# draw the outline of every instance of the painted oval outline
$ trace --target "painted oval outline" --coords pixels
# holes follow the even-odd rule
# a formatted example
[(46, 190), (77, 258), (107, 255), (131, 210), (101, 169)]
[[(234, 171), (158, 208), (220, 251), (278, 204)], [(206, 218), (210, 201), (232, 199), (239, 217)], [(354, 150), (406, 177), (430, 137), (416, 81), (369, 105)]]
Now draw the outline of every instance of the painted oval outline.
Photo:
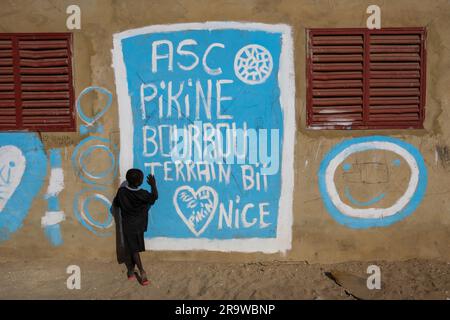
[[(401, 220), (411, 214), (417, 208), (424, 196), (427, 184), (427, 172), (423, 158), (418, 150), (410, 144), (395, 138), (383, 136), (371, 136), (366, 137), (350, 139), (336, 145), (324, 158), (321, 163), (318, 175), (319, 188), (325, 205), (327, 209), (334, 219), (340, 223), (353, 228), (365, 228), (387, 226)], [(392, 206), (388, 208), (375, 208), (355, 209), (345, 204), (342, 207), (336, 199), (334, 191), (334, 174), (337, 166), (351, 154), (357, 152), (367, 151), (368, 150), (385, 150), (392, 151), (402, 156), (410, 166), (412, 171), (409, 185), (403, 196)], [(345, 214), (349, 212), (345, 206), (349, 207), (353, 213), (353, 217)], [(333, 198), (330, 196), (329, 191), (333, 193)], [(367, 218), (368, 211), (372, 216)], [(332, 177), (326, 175), (333, 173)], [(364, 219), (361, 215), (365, 215)], [(345, 208), (343, 213), (342, 208)]]

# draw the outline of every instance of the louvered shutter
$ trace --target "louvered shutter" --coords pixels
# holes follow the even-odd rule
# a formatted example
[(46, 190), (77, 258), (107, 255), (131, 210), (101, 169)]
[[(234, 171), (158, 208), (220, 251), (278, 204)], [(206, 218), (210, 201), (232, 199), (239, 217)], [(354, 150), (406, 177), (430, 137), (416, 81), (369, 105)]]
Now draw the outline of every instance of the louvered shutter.
[(16, 106), (15, 83), (15, 79), (14, 75), (12, 41), (10, 37), (0, 37), (0, 128), (9, 130), (16, 128)]
[(377, 30), (359, 29), (308, 29), (307, 77), (308, 81), (307, 96), (307, 123), (310, 128), (349, 129), (408, 128), (421, 128), (424, 116), (425, 88), (425, 31), (421, 29), (402, 28)]
[(424, 80), (424, 40), (424, 33), (420, 31), (395, 31), (377, 32), (370, 32), (370, 49), (370, 70), (368, 76), (370, 80), (368, 125), (375, 126), (402, 127), (421, 127), (423, 116), (423, 95), (422, 84)]
[(309, 65), (310, 69), (309, 96), (309, 125), (348, 126), (355, 124), (362, 124), (363, 118), (363, 87), (364, 37), (361, 32), (350, 33), (346, 32), (337, 32), (333, 34), (326, 32), (310, 33), (309, 42)]
[(6, 127), (0, 120), (0, 129), (12, 129), (42, 131), (71, 131), (75, 129), (75, 122), (73, 108), (73, 93), (71, 59), (71, 34), (38, 34), (10, 35), (12, 57), (12, 66), (14, 70), (15, 118), (15, 127)]

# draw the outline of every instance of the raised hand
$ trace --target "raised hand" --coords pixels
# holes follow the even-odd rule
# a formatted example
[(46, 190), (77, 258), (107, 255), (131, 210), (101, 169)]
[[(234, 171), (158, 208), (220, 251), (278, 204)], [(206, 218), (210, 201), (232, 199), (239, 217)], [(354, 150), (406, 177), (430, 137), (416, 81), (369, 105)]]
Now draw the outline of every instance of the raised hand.
[(154, 176), (155, 175), (149, 174), (147, 177), (147, 183), (151, 186), (157, 185), (156, 184), (156, 180)]

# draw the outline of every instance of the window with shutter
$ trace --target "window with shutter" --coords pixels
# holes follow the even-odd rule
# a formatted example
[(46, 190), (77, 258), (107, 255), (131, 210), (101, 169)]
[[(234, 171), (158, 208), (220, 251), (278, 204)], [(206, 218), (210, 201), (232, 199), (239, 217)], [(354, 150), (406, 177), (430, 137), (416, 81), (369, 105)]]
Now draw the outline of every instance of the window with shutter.
[(57, 34), (0, 34), (0, 130), (58, 131), (75, 131), (74, 98), (72, 81), (71, 48), (72, 37), (70, 33), (59, 33)]
[(308, 29), (307, 67), (307, 124), (309, 128), (320, 129), (386, 129), (423, 128), (425, 97), (425, 28), (395, 28), (376, 30), (348, 28), (344, 29)]

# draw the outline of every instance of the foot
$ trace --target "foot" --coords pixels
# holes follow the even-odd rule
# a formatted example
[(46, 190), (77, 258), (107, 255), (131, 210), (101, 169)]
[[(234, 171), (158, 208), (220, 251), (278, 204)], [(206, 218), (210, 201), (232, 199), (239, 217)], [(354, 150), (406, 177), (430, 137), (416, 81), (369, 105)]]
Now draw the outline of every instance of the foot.
[(131, 270), (128, 270), (127, 273), (128, 280), (134, 280), (135, 278), (135, 271), (133, 270), (129, 271)]
[(146, 272), (143, 270), (141, 271), (140, 272), (141, 284), (145, 286), (149, 284), (150, 283), (148, 279), (147, 278)]

